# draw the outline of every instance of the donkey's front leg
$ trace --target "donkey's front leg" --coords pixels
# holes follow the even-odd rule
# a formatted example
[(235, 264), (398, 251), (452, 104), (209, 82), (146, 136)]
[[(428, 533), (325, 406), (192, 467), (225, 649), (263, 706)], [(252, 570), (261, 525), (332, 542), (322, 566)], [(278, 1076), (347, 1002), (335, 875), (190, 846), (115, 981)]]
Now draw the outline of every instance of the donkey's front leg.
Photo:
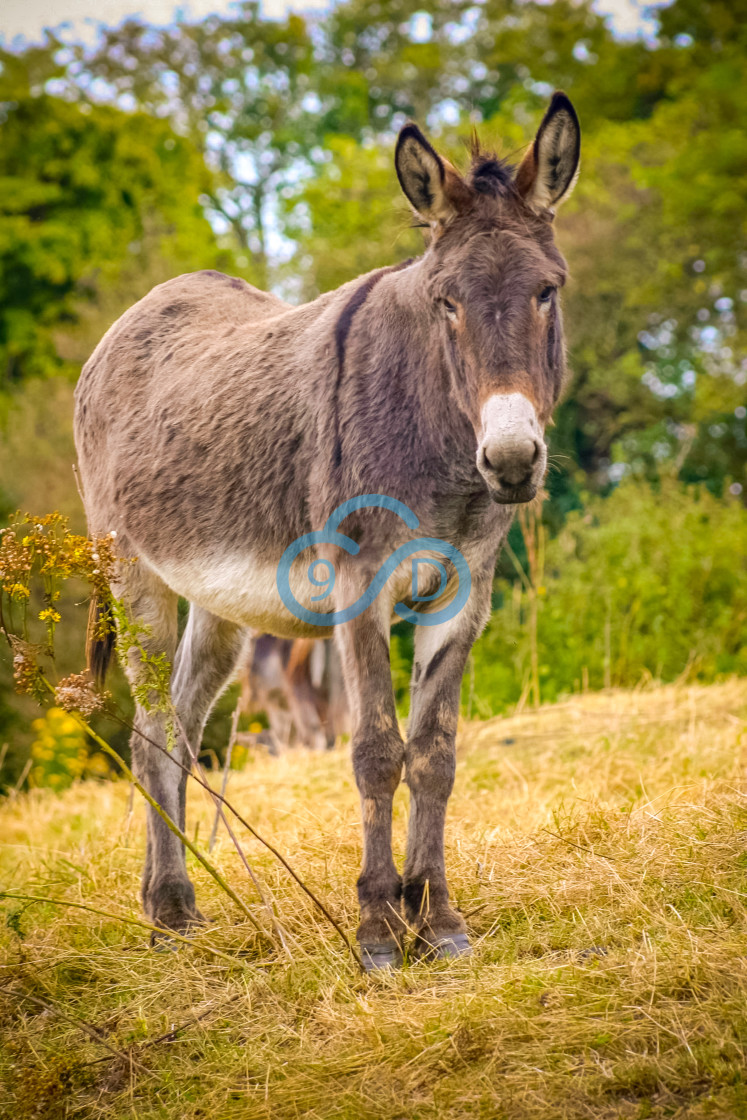
[(338, 637), (352, 712), (354, 773), (361, 797), (363, 829), (363, 866), (357, 885), (362, 919), (357, 934), (364, 963), (368, 970), (399, 966), (402, 961), (401, 943), (404, 927), (400, 916), (401, 896), (401, 879), (392, 858), (392, 807), (394, 794), (401, 778), (404, 755), (404, 744), (398, 728), (391, 678), (389, 654), (389, 624), (375, 608), (370, 608), (362, 616), (338, 628)]
[(415, 953), (441, 957), (456, 956), (470, 951), (464, 919), (449, 903), (445, 868), (444, 833), (447, 803), (453, 787), (455, 772), (455, 744), (462, 677), (469, 652), (489, 613), (491, 580), (487, 577), (476, 578), (474, 573), (469, 602), (454, 619), (436, 626), (416, 627), (415, 654), (411, 691), (411, 709), (406, 750), (406, 781), (410, 791), (410, 812), (403, 892), (407, 921), (417, 934)]

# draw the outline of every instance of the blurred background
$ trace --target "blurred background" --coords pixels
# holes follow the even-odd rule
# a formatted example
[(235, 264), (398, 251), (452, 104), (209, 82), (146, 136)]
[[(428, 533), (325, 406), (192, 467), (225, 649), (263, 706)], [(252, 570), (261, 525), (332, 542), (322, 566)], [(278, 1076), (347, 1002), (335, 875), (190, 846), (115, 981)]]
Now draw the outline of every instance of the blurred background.
[[(73, 472), (72, 393), (80, 367), (112, 320), (159, 281), (197, 268), (220, 268), (299, 303), (369, 270), (422, 252), (422, 231), (414, 230), (393, 169), (393, 141), (404, 120), (414, 117), (457, 164), (472, 127), (503, 156), (518, 156), (535, 131), (552, 89), (564, 88), (576, 105), (583, 128), (582, 173), (576, 192), (557, 218), (558, 239), (572, 270), (563, 300), (573, 379), (551, 434), (552, 465), (542, 514), (522, 512), (496, 574), (493, 618), (473, 654), (464, 682), (463, 715), (475, 719), (579, 691), (690, 677), (708, 681), (747, 670), (747, 522), (745, 518), (747, 384), (747, 0), (679, 0), (647, 9), (627, 2), (357, 0), (334, 4), (201, 4), (178, 10), (159, 0), (139, 12), (125, 0), (71, 0), (55, 7), (9, 0), (0, 19), (0, 518), (3, 525), (17, 508), (40, 515), (56, 508), (85, 529)], [(13, 693), (8, 651), (0, 653), (0, 787), (28, 780), (31, 758), (77, 756), (83, 747), (61, 712), (45, 715)], [(86, 605), (72, 589), (60, 603), (59, 673), (81, 668)], [(404, 713), (412, 634), (402, 624), (393, 641), (393, 676)], [(205, 736), (206, 753), (222, 757), (236, 695), (224, 696)], [(267, 712), (245, 710), (243, 728), (264, 726)], [(120, 750), (127, 735), (104, 720), (101, 727)], [(127, 713), (129, 701), (121, 677), (112, 683), (116, 700)]]

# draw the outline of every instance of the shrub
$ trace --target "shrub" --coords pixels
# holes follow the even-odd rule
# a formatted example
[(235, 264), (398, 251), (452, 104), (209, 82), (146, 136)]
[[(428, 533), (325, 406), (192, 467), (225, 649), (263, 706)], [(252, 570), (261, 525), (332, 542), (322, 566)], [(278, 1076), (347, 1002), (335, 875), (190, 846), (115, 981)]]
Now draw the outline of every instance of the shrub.
[(543, 548), (542, 530), (525, 515), (522, 528), (536, 549), (534, 567), (516, 583), (500, 579), (496, 584), (497, 605), (487, 629), (473, 652), (475, 716), (500, 712), (536, 687), (535, 699), (550, 701), (578, 689), (634, 685), (648, 677), (671, 681), (687, 670), (705, 682), (732, 673), (747, 673), (747, 515), (737, 499), (717, 499), (704, 489), (685, 488), (671, 478), (662, 478), (655, 487), (632, 480), (624, 482), (607, 498), (593, 498), (584, 511), (571, 513), (558, 535)]

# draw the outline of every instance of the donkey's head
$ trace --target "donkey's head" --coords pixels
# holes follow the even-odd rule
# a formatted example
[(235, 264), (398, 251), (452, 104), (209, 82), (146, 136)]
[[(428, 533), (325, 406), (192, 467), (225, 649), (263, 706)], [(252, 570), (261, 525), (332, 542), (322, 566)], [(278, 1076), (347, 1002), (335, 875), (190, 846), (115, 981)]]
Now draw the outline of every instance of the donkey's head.
[(415, 124), (408, 124), (399, 135), (395, 164), (402, 188), (419, 216), (433, 228), (433, 242), (423, 261), (429, 308), (457, 403), (471, 421), (477, 440), (477, 465), (493, 498), (502, 504), (531, 501), (544, 476), (547, 459), (544, 430), (561, 390), (565, 367), (563, 335), (558, 295), (567, 274), (564, 260), (554, 243), (552, 224), (555, 206), (570, 194), (579, 168), (580, 131), (576, 114), (567, 96), (556, 92), (529, 151), (517, 169), (473, 147), (471, 172), (464, 176), (437, 154)]

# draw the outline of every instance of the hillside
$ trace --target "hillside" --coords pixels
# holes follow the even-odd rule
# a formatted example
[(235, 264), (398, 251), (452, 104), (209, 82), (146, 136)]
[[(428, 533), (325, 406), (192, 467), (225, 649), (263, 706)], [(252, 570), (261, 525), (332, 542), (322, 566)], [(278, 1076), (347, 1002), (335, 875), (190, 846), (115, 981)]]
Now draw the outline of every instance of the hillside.
[[(447, 836), (451, 886), (475, 938), (475, 952), (468, 962), (406, 965), (400, 974), (362, 978), (339, 936), (275, 858), (242, 829), (237, 833), (283, 928), (286, 950), (272, 940), (270, 923), (244, 868), (223, 830), (212, 855), (224, 876), (249, 905), (260, 933), (192, 859), (199, 903), (212, 924), (176, 952), (150, 950), (137, 898), (144, 841), (144, 809), (124, 782), (87, 782), (59, 795), (32, 790), (0, 805), (3, 976), (0, 982), (0, 1115), (11, 1118), (335, 1118), (611, 1118), (747, 1116), (744, 1075), (747, 1053), (747, 777), (747, 680), (585, 695), (539, 711), (463, 727)], [(357, 796), (346, 749), (325, 755), (292, 753), (278, 760), (258, 756), (231, 777), (227, 796), (260, 833), (274, 843), (352, 937), (356, 922), (355, 883), (360, 851)], [(206, 792), (192, 786), (188, 833), (206, 842), (214, 816)], [(406, 830), (407, 794), (403, 786), (396, 801), (395, 842), (401, 860)], [(9, 894), (57, 901), (11, 900)]]

